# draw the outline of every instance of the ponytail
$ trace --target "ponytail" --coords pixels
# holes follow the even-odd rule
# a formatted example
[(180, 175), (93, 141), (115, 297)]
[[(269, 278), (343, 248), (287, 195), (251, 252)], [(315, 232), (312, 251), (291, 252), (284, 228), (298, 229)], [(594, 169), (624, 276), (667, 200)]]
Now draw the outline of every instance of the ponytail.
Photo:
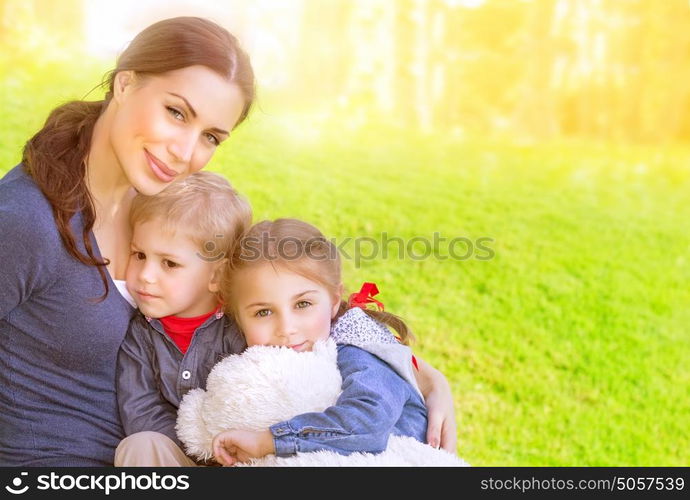
[[(54, 109), (49, 116), (43, 128), (26, 143), (23, 151), (22, 162), (27, 172), (34, 180), (51, 205), (55, 222), (64, 245), (69, 254), (84, 264), (97, 267), (105, 289), (104, 293), (98, 300), (106, 299), (109, 289), (105, 268), (109, 263), (109, 259), (99, 259), (95, 256), (89, 235), (95, 223), (95, 209), (93, 200), (86, 184), (86, 160), (91, 144), (91, 138), (95, 124), (107, 104), (107, 101), (73, 101)], [(81, 236), (86, 253), (81, 253), (77, 246), (76, 238), (70, 226), (71, 219), (78, 212), (82, 212), (83, 228)]]

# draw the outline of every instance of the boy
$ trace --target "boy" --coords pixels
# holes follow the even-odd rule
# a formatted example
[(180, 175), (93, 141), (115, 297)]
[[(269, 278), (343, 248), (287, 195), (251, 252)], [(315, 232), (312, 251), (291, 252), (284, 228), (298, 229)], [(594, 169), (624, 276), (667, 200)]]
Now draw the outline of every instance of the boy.
[(192, 466), (196, 463), (184, 454), (175, 431), (178, 405), (185, 393), (191, 389), (205, 386), (210, 369), (224, 356), (243, 351), (246, 344), (235, 323), (223, 314), (217, 294), (221, 269), (237, 239), (251, 223), (251, 207), (220, 175), (202, 171), (171, 185), (158, 195), (151, 197), (137, 195), (129, 215), (133, 232), (130, 257), (126, 274), (127, 288), (140, 311), (132, 320), (118, 355), (117, 396), (123, 428), (127, 436), (116, 449), (115, 466)]

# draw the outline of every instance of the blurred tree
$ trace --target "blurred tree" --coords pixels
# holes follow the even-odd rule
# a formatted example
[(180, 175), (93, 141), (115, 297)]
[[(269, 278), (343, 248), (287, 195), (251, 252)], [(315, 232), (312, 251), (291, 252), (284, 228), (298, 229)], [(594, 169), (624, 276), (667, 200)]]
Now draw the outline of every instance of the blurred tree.
[[(538, 140), (565, 136), (659, 142), (690, 139), (690, 29), (690, 2), (686, 0), (375, 0), (292, 0), (289, 4), (271, 0), (226, 0), (219, 18), (257, 53), (253, 55), (259, 75), (269, 75), (259, 81), (261, 90), (281, 106), (302, 112), (317, 111), (353, 128), (375, 120), (426, 131), (451, 131), (459, 136), (510, 136)], [(15, 64), (19, 71), (48, 60), (77, 59), (84, 48), (84, 5), (90, 0), (0, 0), (0, 38), (3, 64)], [(160, 15), (162, 7), (152, 2), (142, 6), (141, 14)], [(169, 13), (181, 12), (190, 6), (181, 0), (165, 7)]]
[(82, 0), (62, 0), (58, 2), (50, 0), (0, 0), (1, 31), (0, 38), (5, 56), (24, 57), (36, 57), (41, 58), (42, 53), (46, 59), (51, 58), (61, 51), (74, 49), (82, 46), (84, 41)]
[(463, 135), (508, 135), (537, 140), (573, 136), (607, 139), (656, 141), (690, 139), (690, 119), (685, 111), (690, 99), (690, 4), (685, 0), (521, 0), (332, 0), (327, 4), (313, 0), (303, 0), (298, 55), (290, 82), (290, 99), (297, 105), (345, 114), (347, 123), (354, 127), (375, 119), (421, 130), (448, 130)]
[(323, 2), (308, 0), (303, 3), (300, 36), (292, 84), (293, 94), (304, 106), (320, 101), (331, 107), (341, 92), (349, 74), (349, 68), (352, 63), (352, 45), (347, 36), (347, 31), (350, 24), (351, 14), (357, 3), (350, 0), (330, 0), (325, 9)]
[(518, 132), (525, 135), (547, 138), (551, 138), (559, 133), (556, 110), (557, 93), (553, 86), (551, 78), (556, 60), (555, 54), (557, 50), (554, 23), (556, 4), (552, 2), (536, 2), (531, 7), (525, 24), (522, 29), (525, 33), (522, 53), (520, 59), (524, 67), (517, 84), (519, 98), (513, 111), (513, 120), (519, 125)]

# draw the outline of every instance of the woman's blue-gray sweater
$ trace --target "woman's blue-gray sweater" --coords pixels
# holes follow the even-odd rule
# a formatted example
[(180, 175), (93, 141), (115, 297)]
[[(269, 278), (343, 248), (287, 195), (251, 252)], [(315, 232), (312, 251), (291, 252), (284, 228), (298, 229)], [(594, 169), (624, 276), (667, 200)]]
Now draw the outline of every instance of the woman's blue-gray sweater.
[[(66, 251), (57, 229), (50, 204), (20, 164), (0, 179), (0, 466), (99, 466), (112, 464), (115, 447), (123, 436), (115, 395), (115, 378), (117, 353), (134, 310), (119, 293), (108, 275), (110, 292), (104, 301), (97, 300), (105, 291), (97, 268), (80, 263)], [(81, 216), (77, 213), (71, 222), (77, 245), (83, 251), (82, 237), (83, 225)], [(91, 242), (96, 253), (100, 257), (95, 239), (91, 233)]]

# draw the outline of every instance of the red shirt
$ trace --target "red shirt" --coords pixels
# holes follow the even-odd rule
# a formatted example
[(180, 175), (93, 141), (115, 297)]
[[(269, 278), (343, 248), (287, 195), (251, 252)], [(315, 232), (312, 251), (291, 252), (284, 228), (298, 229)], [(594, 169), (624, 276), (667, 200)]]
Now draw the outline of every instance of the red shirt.
[(217, 307), (216, 309), (208, 313), (196, 317), (184, 318), (174, 316), (162, 317), (160, 320), (166, 333), (175, 343), (183, 354), (187, 351), (191, 342), (195, 330), (199, 327), (212, 315), (218, 311)]

